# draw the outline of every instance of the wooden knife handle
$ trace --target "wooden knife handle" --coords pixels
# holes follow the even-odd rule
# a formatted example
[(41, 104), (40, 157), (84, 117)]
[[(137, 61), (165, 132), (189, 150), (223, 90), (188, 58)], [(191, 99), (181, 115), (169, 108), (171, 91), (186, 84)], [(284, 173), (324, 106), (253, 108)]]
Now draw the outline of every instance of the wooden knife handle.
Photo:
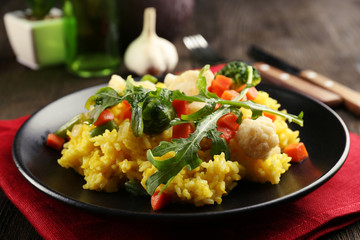
[(360, 93), (353, 90), (348, 87), (341, 84), (329, 78), (311, 70), (304, 70), (299, 73), (299, 76), (307, 80), (324, 88), (341, 96), (343, 99), (345, 105), (349, 110), (358, 115), (360, 115)]
[(334, 106), (338, 105), (342, 102), (342, 98), (337, 94), (336, 94), (300, 78), (285, 72), (281, 70), (262, 62), (258, 62), (253, 64), (253, 65), (259, 72), (263, 78), (277, 85), (283, 86), (283, 87), (295, 90), (302, 93), (310, 96), (330, 106)]

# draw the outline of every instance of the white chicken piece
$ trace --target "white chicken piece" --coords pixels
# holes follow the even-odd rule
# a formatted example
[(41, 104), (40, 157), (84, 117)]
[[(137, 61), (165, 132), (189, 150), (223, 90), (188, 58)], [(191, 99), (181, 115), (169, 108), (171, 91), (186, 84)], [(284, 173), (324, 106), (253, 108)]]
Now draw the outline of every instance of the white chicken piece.
[[(198, 70), (188, 70), (179, 75), (170, 74), (170, 73), (165, 76), (164, 82), (168, 89), (173, 90), (179, 90), (189, 96), (197, 95), (199, 93), (198, 89), (196, 85), (199, 75), (200, 71)], [(194, 113), (200, 109), (204, 106), (204, 103), (200, 102), (194, 102), (189, 104), (189, 109), (190, 113)], [(214, 79), (214, 75), (211, 70), (206, 70), (208, 71), (204, 71), (203, 75), (206, 79), (207, 85), (208, 88), (210, 86), (213, 79)]]
[(123, 92), (124, 88), (125, 90), (126, 82), (121, 76), (115, 74), (113, 75), (112, 75), (110, 80), (108, 84), (108, 86), (112, 88), (118, 92), (119, 93)]
[[(198, 94), (199, 93), (198, 89), (196, 85), (199, 75), (200, 71), (198, 70), (188, 70), (179, 75), (167, 74), (165, 77), (164, 82), (168, 89), (173, 90), (179, 90), (189, 96), (193, 96)], [(206, 79), (207, 85), (208, 88), (210, 86), (211, 82), (214, 78), (214, 75), (211, 70), (206, 70), (208, 71), (204, 71), (203, 75)]]
[[(125, 88), (126, 84), (126, 80), (124, 80), (121, 76), (114, 74), (111, 78), (108, 84), (108, 86), (112, 88), (118, 92), (118, 93), (122, 93)], [(155, 84), (149, 81), (134, 81), (134, 85), (137, 86), (141, 86), (143, 87), (151, 90), (155, 92), (156, 88)]]
[(205, 106), (205, 103), (203, 102), (193, 102), (189, 104), (189, 114), (191, 114), (198, 111), (199, 110)]
[(262, 116), (255, 120), (249, 119), (244, 119), (236, 133), (235, 138), (239, 146), (247, 156), (256, 159), (266, 159), (271, 151), (278, 146), (279, 142), (279, 138), (276, 132), (276, 127), (274, 123), (268, 117)]

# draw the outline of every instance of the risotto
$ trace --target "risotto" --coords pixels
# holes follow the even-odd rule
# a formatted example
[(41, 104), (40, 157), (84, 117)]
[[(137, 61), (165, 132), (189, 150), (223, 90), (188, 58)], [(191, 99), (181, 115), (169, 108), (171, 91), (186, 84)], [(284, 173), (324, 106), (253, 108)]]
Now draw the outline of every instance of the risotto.
[[(107, 88), (101, 89), (85, 103), (90, 111), (76, 120), (61, 127), (55, 134), (59, 136), (65, 133), (68, 140), (64, 143), (58, 163), (65, 168), (71, 168), (84, 177), (85, 183), (83, 188), (97, 191), (114, 192), (123, 187), (130, 187), (132, 193), (140, 193), (151, 196), (153, 209), (157, 210), (172, 202), (188, 203), (198, 206), (210, 204), (221, 204), (224, 195), (228, 194), (236, 186), (238, 181), (243, 180), (269, 184), (277, 184), (292, 162), (304, 160), (305, 156), (298, 160), (286, 147), (300, 144), (299, 132), (290, 129), (287, 120), (302, 125), (302, 115), (296, 116), (279, 110), (281, 105), (266, 92), (255, 90), (260, 78), (256, 69), (243, 63), (236, 62), (236, 69), (229, 72), (230, 64), (217, 73), (211, 72), (207, 66), (200, 70), (187, 71), (179, 75), (168, 74), (162, 82), (154, 83), (146, 80), (148, 76), (139, 82), (133, 81), (129, 76), (127, 81), (116, 75), (112, 76)], [(242, 73), (242, 83), (232, 75), (235, 70)], [(154, 196), (167, 196), (168, 201), (156, 202)]]

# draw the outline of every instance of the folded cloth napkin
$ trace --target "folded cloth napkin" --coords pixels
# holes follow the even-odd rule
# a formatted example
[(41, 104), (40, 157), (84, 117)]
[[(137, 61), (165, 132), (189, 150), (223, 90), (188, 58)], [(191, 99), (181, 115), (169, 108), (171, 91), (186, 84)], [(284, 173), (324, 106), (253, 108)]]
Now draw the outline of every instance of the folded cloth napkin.
[(150, 239), (165, 239), (190, 238), (213, 239), (217, 238), (227, 239), (231, 238), (256, 239), (313, 239), (332, 231), (348, 225), (360, 219), (360, 181), (356, 181), (360, 178), (360, 136), (350, 132), (351, 145), (348, 157), (341, 169), (327, 182), (319, 188), (301, 199), (241, 217), (230, 222), (221, 221), (213, 223), (189, 222), (191, 223), (178, 222), (172, 223), (141, 220), (132, 220), (122, 217), (98, 215), (66, 204), (50, 197), (41, 192), (27, 182), (17, 169), (13, 161), (11, 150), (13, 140), (16, 132), (27, 117), (12, 120), (0, 120), (0, 185), (7, 196), (24, 215), (44, 239)]

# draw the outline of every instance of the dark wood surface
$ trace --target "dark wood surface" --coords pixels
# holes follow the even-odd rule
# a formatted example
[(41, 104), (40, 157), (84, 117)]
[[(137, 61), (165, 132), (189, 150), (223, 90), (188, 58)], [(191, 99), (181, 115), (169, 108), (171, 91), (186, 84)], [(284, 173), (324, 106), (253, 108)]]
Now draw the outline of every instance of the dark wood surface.
[[(183, 32), (173, 40), (181, 57), (176, 72), (196, 66), (182, 42), (182, 36), (191, 34), (200, 33), (207, 39), (212, 47), (228, 59), (241, 59), (251, 62), (246, 52), (250, 44), (256, 44), (290, 62), (303, 68), (313, 69), (342, 83), (360, 92), (360, 0), (308, 0), (298, 1), (276, 0), (271, 1), (261, 0), (249, 0), (245, 1), (227, 0), (219, 1), (211, 0), (197, 0), (195, 6), (193, 17), (184, 27)], [(11, 119), (30, 114), (54, 100), (67, 94), (81, 89), (108, 81), (109, 77), (84, 79), (72, 75), (66, 72), (64, 66), (58, 66), (37, 71), (33, 71), (17, 63), (8, 42), (1, 18), (0, 25), (0, 119)], [(0, 190), (0, 239), (41, 239), (32, 226)], [(360, 239), (360, 221), (321, 238), (325, 239)], [(360, 118), (348, 112), (344, 107), (340, 106), (334, 109), (343, 119), (350, 131), (360, 134)], [(22, 1), (4, 0), (0, 9), (1, 16), (8, 11), (19, 9), (23, 7)], [(125, 75), (126, 71), (123, 67), (118, 71), (120, 75)]]

